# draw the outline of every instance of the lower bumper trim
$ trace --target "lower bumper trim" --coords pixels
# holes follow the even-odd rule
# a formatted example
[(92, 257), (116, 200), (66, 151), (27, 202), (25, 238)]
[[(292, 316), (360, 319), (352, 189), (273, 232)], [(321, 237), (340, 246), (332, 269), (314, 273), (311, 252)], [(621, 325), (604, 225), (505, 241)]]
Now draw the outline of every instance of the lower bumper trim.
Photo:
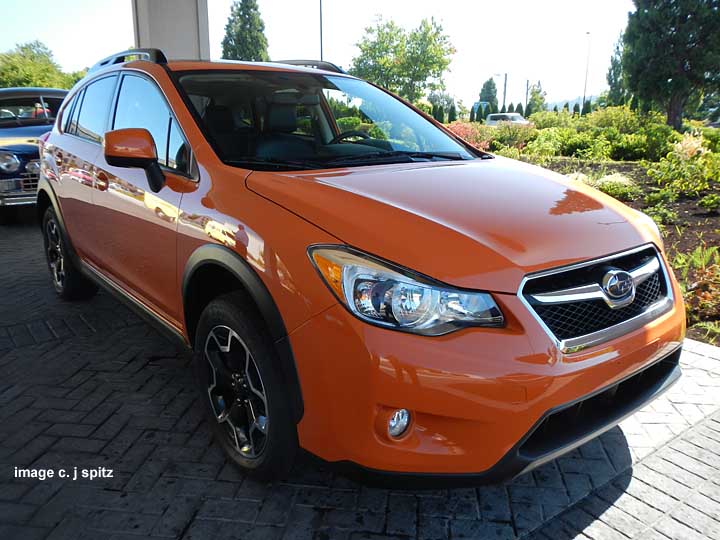
[(5, 197), (0, 196), (0, 207), (23, 206), (32, 205), (36, 204), (36, 197), (35, 193), (30, 195), (15, 196)]
[(509, 480), (553, 460), (599, 436), (639, 410), (670, 388), (682, 376), (679, 361), (682, 347), (678, 348), (641, 370), (610, 386), (548, 411), (544, 415), (509, 452), (488, 470), (476, 473), (415, 473), (386, 471), (368, 468), (353, 462), (346, 461), (329, 463), (342, 473), (365, 484), (398, 489), (432, 489), (490, 484)]

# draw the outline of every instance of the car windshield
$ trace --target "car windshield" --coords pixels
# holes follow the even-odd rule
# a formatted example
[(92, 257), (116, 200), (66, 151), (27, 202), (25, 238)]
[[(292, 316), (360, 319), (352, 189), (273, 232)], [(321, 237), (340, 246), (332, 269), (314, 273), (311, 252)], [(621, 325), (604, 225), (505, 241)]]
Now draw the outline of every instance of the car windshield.
[(8, 127), (22, 125), (27, 125), (50, 124), (54, 122), (57, 112), (62, 104), (63, 98), (56, 98), (36, 96), (26, 97), (0, 98), (0, 127)]
[(308, 73), (248, 71), (232, 71), (193, 72), (180, 75), (179, 80), (209, 140), (222, 160), (228, 163), (252, 169), (261, 168), (307, 169), (395, 162), (441, 160), (468, 160), (477, 157), (470, 150), (394, 97), (364, 81), (348, 77)]

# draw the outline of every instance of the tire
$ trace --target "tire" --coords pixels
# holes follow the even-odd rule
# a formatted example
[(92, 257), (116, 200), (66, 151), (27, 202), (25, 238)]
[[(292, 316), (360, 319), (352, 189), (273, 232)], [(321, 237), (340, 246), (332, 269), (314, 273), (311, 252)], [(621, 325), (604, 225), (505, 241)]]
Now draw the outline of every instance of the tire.
[(278, 373), (279, 362), (267, 332), (256, 324), (251, 312), (243, 308), (243, 296), (236, 292), (216, 298), (206, 307), (200, 318), (196, 335), (194, 360), (195, 376), (214, 436), (225, 452), (244, 472), (257, 479), (270, 481), (285, 478), (291, 470), (298, 448), (297, 430), (291, 415), (287, 391)]
[(97, 285), (84, 276), (69, 255), (68, 243), (62, 232), (56, 213), (52, 207), (48, 207), (43, 218), (43, 237), (46, 259), (50, 272), (53, 285), (58, 295), (63, 299), (68, 301), (89, 299), (97, 293)]

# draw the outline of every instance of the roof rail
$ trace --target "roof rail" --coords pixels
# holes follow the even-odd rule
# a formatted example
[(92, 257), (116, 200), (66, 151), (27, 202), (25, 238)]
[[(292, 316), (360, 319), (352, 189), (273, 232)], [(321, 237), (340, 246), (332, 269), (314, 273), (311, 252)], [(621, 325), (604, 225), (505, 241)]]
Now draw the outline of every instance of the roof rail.
[(332, 63), (326, 61), (312, 60), (280, 60), (276, 63), (288, 64), (290, 65), (306, 67), (339, 73), (348, 73), (338, 66)]
[(166, 64), (167, 60), (166, 56), (161, 50), (153, 48), (141, 48), (137, 49), (132, 49), (117, 53), (101, 60), (91, 67), (87, 72), (92, 72), (105, 67), (116, 64), (123, 63), (130, 60), (144, 60), (160, 64)]

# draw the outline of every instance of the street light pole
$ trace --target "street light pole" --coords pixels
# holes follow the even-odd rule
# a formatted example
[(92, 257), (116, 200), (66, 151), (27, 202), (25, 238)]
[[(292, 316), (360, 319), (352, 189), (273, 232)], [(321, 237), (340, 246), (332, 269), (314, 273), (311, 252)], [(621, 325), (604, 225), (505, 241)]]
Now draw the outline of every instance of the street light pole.
[(319, 11), (320, 19), (320, 59), (322, 62), (323, 58), (323, 17), (322, 0), (319, 0), (319, 5), (320, 13)]
[(505, 73), (504, 76), (503, 98), (503, 103), (502, 108), (505, 109), (506, 102), (506, 98), (507, 78), (507, 73)]
[(580, 110), (580, 116), (582, 116), (586, 100), (587, 82), (589, 69), (590, 51), (591, 35), (589, 31), (586, 33), (588, 40), (587, 51), (586, 66), (584, 86), (582, 103)]

